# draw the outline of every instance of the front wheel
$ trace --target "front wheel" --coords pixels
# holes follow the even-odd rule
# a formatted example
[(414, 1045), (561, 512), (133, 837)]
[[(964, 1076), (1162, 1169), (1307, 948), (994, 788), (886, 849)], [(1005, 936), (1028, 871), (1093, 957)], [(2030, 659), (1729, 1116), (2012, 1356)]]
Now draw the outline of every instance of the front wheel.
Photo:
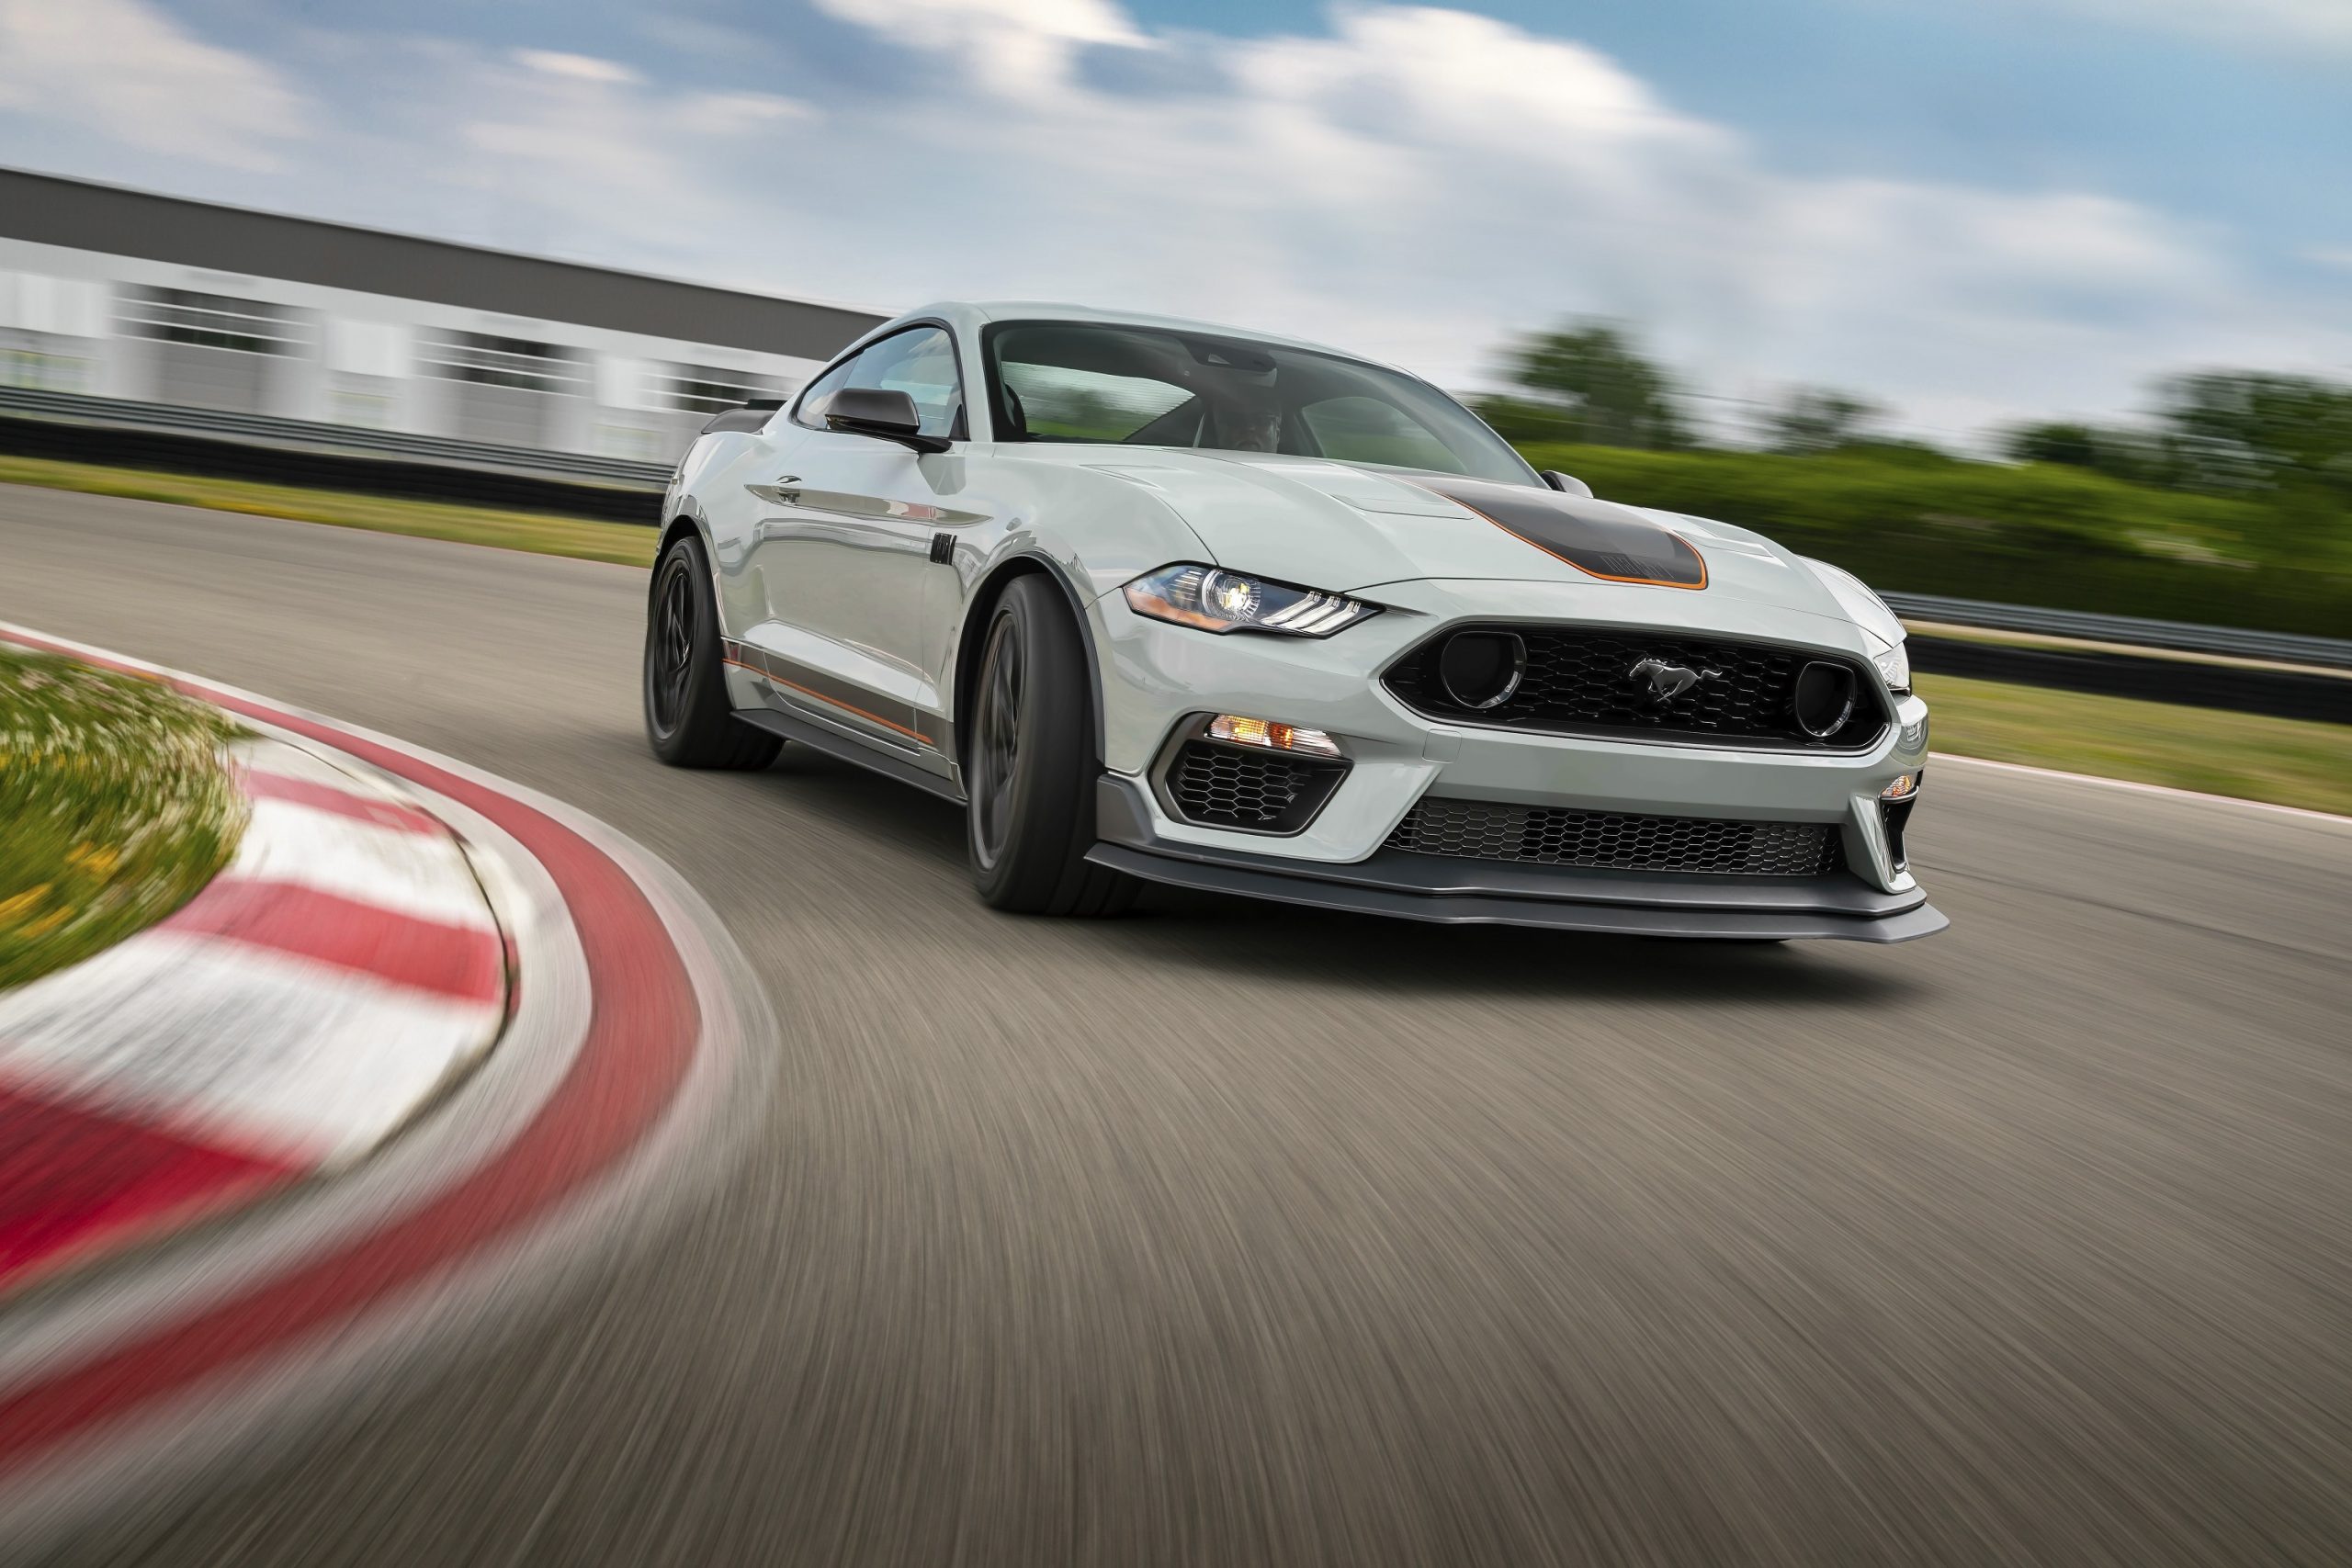
[(643, 658), (642, 694), (646, 731), (651, 750), (662, 761), (676, 767), (752, 770), (764, 767), (779, 753), (781, 740), (736, 720), (726, 691), (714, 593), (699, 536), (690, 533), (682, 535), (662, 555), (654, 573)]
[(1095, 756), (1086, 651), (1066, 603), (1044, 577), (1015, 579), (990, 612), (974, 685), (966, 772), (968, 797), (967, 839), (974, 882), (984, 902), (1006, 911), (1082, 916), (1116, 915), (1134, 902), (1136, 879), (1085, 860), (1093, 841)]

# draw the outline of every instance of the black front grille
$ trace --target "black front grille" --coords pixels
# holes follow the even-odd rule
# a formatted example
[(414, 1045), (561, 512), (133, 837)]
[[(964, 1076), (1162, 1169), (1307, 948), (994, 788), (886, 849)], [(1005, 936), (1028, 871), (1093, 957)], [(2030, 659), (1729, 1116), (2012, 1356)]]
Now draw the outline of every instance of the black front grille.
[(1165, 778), (1168, 799), (1179, 817), (1196, 825), (1276, 833), (1294, 833), (1307, 826), (1348, 770), (1343, 761), (1303, 758), (1265, 750), (1193, 739), (1182, 745)]
[[(1600, 629), (1498, 626), (1453, 628), (1414, 651), (1387, 671), (1385, 683), (1403, 703), (1423, 715), (1446, 720), (1558, 734), (1633, 735), (1708, 743), (1865, 749), (1882, 736), (1888, 721), (1875, 694), (1881, 681), (1870, 666), (1835, 654), (1694, 637)], [(1467, 707), (1450, 696), (1438, 673), (1441, 651), (1449, 638), (1464, 631), (1516, 634), (1526, 647), (1524, 672), (1510, 696), (1488, 709)], [(1823, 738), (1809, 736), (1797, 723), (1794, 698), (1798, 673), (1815, 660), (1851, 669), (1858, 696), (1843, 727)], [(1672, 699), (1656, 697), (1651, 680), (1632, 673), (1647, 660), (1696, 671), (1702, 678)]]
[(1746, 821), (1597, 812), (1427, 797), (1414, 807), (1387, 840), (1386, 848), (1410, 852), (1485, 860), (1619, 870), (1797, 876), (1824, 875), (1845, 869), (1841, 831), (1833, 824)]

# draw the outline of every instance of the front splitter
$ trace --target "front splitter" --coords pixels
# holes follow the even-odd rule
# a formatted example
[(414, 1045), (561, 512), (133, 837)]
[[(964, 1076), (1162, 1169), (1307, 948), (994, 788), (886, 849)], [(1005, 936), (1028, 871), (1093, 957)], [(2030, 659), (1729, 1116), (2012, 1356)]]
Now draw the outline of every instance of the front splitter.
[[(1846, 941), (1849, 942), (1905, 942), (1943, 931), (1951, 921), (1923, 897), (1894, 908), (1869, 908), (1890, 898), (1853, 883), (1853, 893), (1806, 884), (1629, 877), (1560, 879), (1545, 897), (1466, 886), (1447, 877), (1432, 877), (1445, 891), (1382, 881), (1369, 864), (1315, 868), (1311, 875), (1250, 864), (1228, 853), (1163, 853), (1124, 844), (1095, 844), (1088, 860), (1151, 882), (1252, 898), (1452, 925), (1544, 926), (1554, 931), (1598, 931), (1616, 936), (1682, 936), (1733, 941)], [(1609, 898), (1609, 891), (1634, 891), (1634, 898)]]

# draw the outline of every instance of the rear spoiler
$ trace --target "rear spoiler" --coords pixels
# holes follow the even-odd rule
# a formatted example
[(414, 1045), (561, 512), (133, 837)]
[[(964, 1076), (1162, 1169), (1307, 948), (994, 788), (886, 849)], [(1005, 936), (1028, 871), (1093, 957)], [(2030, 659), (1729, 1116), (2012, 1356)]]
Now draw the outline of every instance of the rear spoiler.
[(725, 432), (756, 433), (763, 429), (774, 413), (784, 406), (785, 400), (781, 398), (754, 398), (746, 400), (741, 406), (724, 410), (713, 416), (702, 428), (700, 434)]

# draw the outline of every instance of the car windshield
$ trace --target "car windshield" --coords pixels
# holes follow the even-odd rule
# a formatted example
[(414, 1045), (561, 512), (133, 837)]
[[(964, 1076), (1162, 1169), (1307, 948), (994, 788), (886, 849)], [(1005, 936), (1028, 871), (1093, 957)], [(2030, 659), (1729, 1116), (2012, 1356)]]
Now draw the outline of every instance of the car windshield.
[(1256, 341), (1147, 327), (1066, 321), (995, 323), (985, 334), (985, 355), (1000, 440), (1184, 447), (1314, 457), (1346, 463), (1463, 475), (1525, 486), (1541, 482), (1516, 452), (1459, 403), (1413, 377), (1338, 355)]

